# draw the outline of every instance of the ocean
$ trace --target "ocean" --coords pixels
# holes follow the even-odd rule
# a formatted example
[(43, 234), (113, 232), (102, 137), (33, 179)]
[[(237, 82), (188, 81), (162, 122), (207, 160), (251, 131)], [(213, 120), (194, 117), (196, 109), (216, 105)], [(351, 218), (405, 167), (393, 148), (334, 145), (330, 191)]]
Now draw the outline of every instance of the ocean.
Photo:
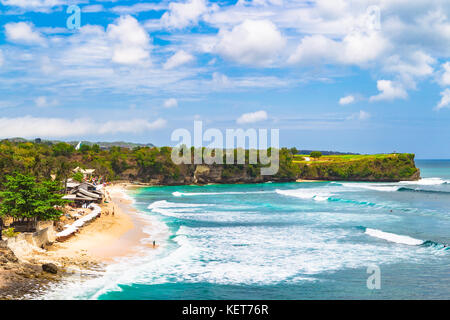
[[(123, 259), (108, 267), (105, 273), (95, 278), (54, 290), (49, 298), (104, 299), (450, 299), (450, 179), (450, 160), (419, 160), (415, 162), (421, 170), (422, 180), (415, 182), (382, 183), (334, 182), (271, 183), (244, 185), (173, 186), (142, 188), (128, 193), (135, 201), (135, 207), (151, 222), (147, 242), (155, 240), (160, 247), (156, 250), (145, 248), (140, 256)], [(380, 287), (369, 289), (367, 283), (375, 267), (378, 271)]]

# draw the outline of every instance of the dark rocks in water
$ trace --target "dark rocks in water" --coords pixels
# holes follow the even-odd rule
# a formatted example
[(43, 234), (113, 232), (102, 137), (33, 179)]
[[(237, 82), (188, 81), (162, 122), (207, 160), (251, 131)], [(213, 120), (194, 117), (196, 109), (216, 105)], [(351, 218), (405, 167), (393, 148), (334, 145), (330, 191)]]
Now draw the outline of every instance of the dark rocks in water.
[(57, 266), (54, 264), (52, 263), (42, 264), (42, 270), (48, 273), (55, 274), (57, 274), (58, 270)]

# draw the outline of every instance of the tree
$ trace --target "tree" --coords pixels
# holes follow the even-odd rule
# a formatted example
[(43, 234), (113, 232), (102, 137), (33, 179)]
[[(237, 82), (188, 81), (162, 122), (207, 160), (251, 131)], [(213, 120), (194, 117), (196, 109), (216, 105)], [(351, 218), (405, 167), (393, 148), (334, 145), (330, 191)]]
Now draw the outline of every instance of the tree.
[(75, 149), (72, 145), (62, 142), (55, 144), (52, 148), (54, 156), (70, 156), (75, 150)]
[(316, 158), (320, 158), (322, 155), (323, 154), (319, 151), (314, 151), (310, 153), (310, 157)]
[(91, 149), (91, 147), (90, 146), (86, 144), (82, 144), (79, 149), (80, 152), (84, 154), (88, 153)]
[(100, 146), (98, 144), (94, 144), (92, 147), (92, 151), (95, 153), (99, 153), (100, 151)]
[(60, 182), (50, 180), (41, 182), (36, 182), (35, 176), (17, 173), (14, 175), (8, 175), (4, 184), (4, 191), (0, 191), (0, 197), (2, 201), (0, 204), (0, 216), (10, 216), (15, 219), (23, 221), (50, 220), (56, 220), (62, 215), (62, 211), (58, 208), (68, 202), (62, 198)]

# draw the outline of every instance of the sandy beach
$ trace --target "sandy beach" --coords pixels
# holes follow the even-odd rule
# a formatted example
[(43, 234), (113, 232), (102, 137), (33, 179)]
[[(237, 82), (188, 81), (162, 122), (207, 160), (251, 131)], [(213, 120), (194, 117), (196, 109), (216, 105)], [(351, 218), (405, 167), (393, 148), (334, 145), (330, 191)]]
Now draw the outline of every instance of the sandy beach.
[(122, 185), (113, 185), (105, 188), (106, 198), (107, 203), (102, 204), (102, 215), (97, 220), (85, 227), (79, 234), (64, 242), (55, 244), (50, 251), (59, 257), (67, 257), (75, 259), (81, 256), (89, 257), (92, 262), (105, 263), (110, 263), (116, 258), (132, 254), (136, 252), (137, 247), (141, 245), (140, 240), (148, 236), (143, 231), (146, 222), (139, 217), (129, 198), (125, 196), (125, 187)]
[[(10, 263), (0, 267), (0, 299), (11, 298), (17, 298), (28, 291), (33, 291), (41, 285), (52, 281), (56, 281), (67, 275), (86, 270), (101, 270), (106, 264), (113, 263), (115, 259), (126, 256), (138, 254), (138, 249), (144, 245), (141, 240), (150, 236), (142, 231), (148, 224), (136, 211), (132, 205), (132, 201), (126, 194), (126, 188), (124, 184), (117, 184), (105, 187), (105, 203), (100, 205), (102, 212), (100, 217), (84, 227), (76, 234), (64, 242), (56, 242), (45, 250), (35, 247), (29, 247), (24, 250), (16, 250), (14, 253), (19, 260), (17, 266)], [(59, 274), (55, 276), (42, 272), (42, 263), (54, 263), (60, 270)]]

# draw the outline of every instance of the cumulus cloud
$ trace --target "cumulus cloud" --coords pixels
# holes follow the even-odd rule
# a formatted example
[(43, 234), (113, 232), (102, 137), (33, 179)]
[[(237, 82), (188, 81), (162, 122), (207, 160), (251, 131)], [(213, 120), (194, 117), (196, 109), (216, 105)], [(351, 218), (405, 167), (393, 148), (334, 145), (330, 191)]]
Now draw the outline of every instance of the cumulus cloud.
[(179, 50), (167, 60), (163, 67), (165, 69), (172, 69), (179, 66), (190, 62), (194, 60), (194, 57), (190, 54), (186, 52), (183, 50)]
[(439, 103), (437, 105), (435, 109), (438, 110), (443, 109), (441, 108), (446, 108), (450, 107), (450, 89), (448, 88), (441, 92), (441, 95), (442, 97)]
[(262, 121), (267, 120), (268, 116), (266, 111), (265, 111), (262, 110), (251, 113), (247, 113), (243, 114), (238, 118), (236, 122), (239, 124), (246, 124), (258, 122)]
[(244, 22), (234, 27), (230, 30), (221, 29), (218, 36), (219, 40), (214, 50), (226, 58), (240, 63), (254, 65), (266, 65), (272, 63), (276, 58), (287, 42), (276, 26), (270, 20), (245, 20)]
[(19, 22), (15, 23), (13, 22), (5, 25), (5, 30), (6, 36), (9, 41), (20, 43), (29, 44), (44, 44), (45, 40), (39, 32), (35, 30), (33, 24), (26, 22)]
[(0, 137), (14, 137), (18, 136), (26, 138), (37, 137), (46, 137), (50, 138), (78, 136), (82, 135), (97, 134), (132, 133), (136, 133), (163, 128), (166, 124), (165, 119), (158, 119), (152, 122), (141, 119), (137, 119), (118, 121), (99, 122), (89, 119), (78, 119), (70, 120), (58, 118), (42, 118), (27, 116), (15, 118), (0, 118)]
[(388, 46), (388, 41), (377, 31), (363, 32), (357, 31), (349, 34), (340, 41), (334, 40), (321, 34), (306, 36), (302, 39), (294, 52), (288, 57), (288, 63), (299, 63), (303, 64), (314, 63), (329, 63), (350, 64), (361, 65), (367, 63), (376, 59), (385, 51)]
[(378, 80), (377, 83), (377, 87), (380, 92), (378, 95), (372, 96), (368, 99), (372, 102), (384, 100), (392, 100), (400, 98), (403, 99), (407, 98), (408, 95), (406, 91), (401, 85), (390, 80)]
[(148, 34), (135, 18), (128, 15), (119, 18), (116, 22), (117, 23), (108, 25), (107, 32), (108, 37), (115, 42), (113, 50), (113, 55), (112, 60), (117, 63), (124, 64), (135, 64), (140, 63), (148, 59), (149, 57), (150, 38)]
[(343, 97), (339, 99), (339, 104), (341, 105), (345, 105), (350, 104), (354, 102), (355, 102), (355, 97), (353, 95), (349, 95), (344, 97)]
[(171, 2), (169, 5), (169, 10), (162, 15), (161, 21), (164, 26), (169, 28), (173, 28), (177, 29), (186, 27), (192, 24), (196, 24), (202, 14), (206, 13), (208, 9), (205, 0), (191, 0), (183, 3), (175, 2)]
[(173, 108), (178, 106), (178, 101), (174, 98), (169, 98), (164, 101), (164, 107), (167, 108)]

